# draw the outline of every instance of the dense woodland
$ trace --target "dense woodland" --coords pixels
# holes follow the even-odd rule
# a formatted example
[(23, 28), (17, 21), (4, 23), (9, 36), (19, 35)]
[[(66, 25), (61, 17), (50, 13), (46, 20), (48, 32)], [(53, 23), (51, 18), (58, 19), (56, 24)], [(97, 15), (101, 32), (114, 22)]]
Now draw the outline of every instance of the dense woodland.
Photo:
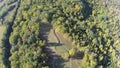
[[(120, 30), (120, 23), (119, 19), (113, 17), (115, 16), (110, 13), (109, 7), (105, 4), (102, 3), (105, 1), (95, 0), (9, 0), (2, 6), (0, 6), (0, 24), (6, 26), (6, 30), (3, 37), (1, 46), (0, 47), (0, 66), (3, 68), (49, 68), (49, 64), (48, 63), (49, 57), (48, 57), (46, 52), (44, 52), (44, 46), (46, 45), (46, 41), (42, 39), (41, 38), (40, 34), (41, 30), (40, 28), (43, 21), (49, 22), (52, 26), (54, 30), (60, 32), (74, 44), (73, 50), (73, 52), (75, 48), (78, 51), (84, 50), (82, 51), (85, 53), (83, 58), (82, 61), (78, 67), (79, 68), (119, 68), (119, 61), (120, 51), (119, 53), (120, 41), (120, 34), (119, 36)], [(74, 54), (73, 53), (72, 58), (74, 58)]]

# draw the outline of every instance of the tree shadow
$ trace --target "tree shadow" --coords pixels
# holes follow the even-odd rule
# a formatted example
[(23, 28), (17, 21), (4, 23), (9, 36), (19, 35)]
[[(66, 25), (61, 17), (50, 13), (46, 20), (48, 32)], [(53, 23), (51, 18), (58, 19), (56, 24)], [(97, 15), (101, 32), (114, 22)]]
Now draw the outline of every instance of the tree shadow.
[(78, 51), (73, 59), (83, 59), (84, 55), (84, 52), (82, 51)]
[(40, 25), (41, 25), (40, 30), (40, 39), (42, 40), (46, 40), (44, 41), (48, 42), (48, 33), (49, 35), (51, 28), (52, 30), (52, 26), (51, 23), (42, 22)]
[(44, 52), (48, 53), (46, 54), (48, 58), (48, 60), (46, 64), (51, 68), (64, 68), (65, 64), (64, 63), (69, 61), (64, 59), (59, 55), (56, 55), (54, 51), (52, 51), (52, 49), (45, 47), (44, 50)]
[(84, 0), (81, 0), (83, 4), (83, 6), (84, 6), (82, 11), (84, 18), (81, 20), (86, 20), (88, 17), (89, 19), (89, 17), (92, 13), (92, 8), (88, 2)]
[(4, 12), (0, 17), (1, 18), (4, 20), (5, 16), (7, 16), (9, 13), (10, 12), (14, 9), (15, 9), (16, 5), (13, 5), (11, 6), (7, 9), (8, 10)]
[[(48, 64), (50, 68), (64, 68), (65, 64), (63, 63), (67, 62), (68, 62), (68, 61), (64, 59), (60, 56), (56, 55), (56, 57), (55, 55), (53, 59), (53, 57), (49, 57)], [(54, 65), (53, 62), (50, 61), (53, 61), (54, 59)], [(51, 63), (50, 64), (50, 62), (51, 62)]]
[(55, 68), (64, 68), (65, 64), (64, 63), (69, 61), (64, 59), (60, 56), (56, 55), (57, 59), (56, 57)]
[(48, 43), (49, 46), (62, 46), (64, 44), (58, 43)]
[(52, 28), (52, 27), (51, 23), (43, 22), (39, 25), (41, 25), (40, 30), (40, 36), (39, 36), (41, 40), (45, 40), (46, 41), (45, 46), (41, 49), (43, 49), (43, 52), (45, 52), (47, 57), (48, 57), (48, 60), (46, 64), (51, 68), (64, 68), (64, 62), (65, 62), (67, 61), (60, 56), (55, 53), (54, 48), (52, 49), (53, 48), (48, 48), (50, 47), (61, 46), (62, 45), (59, 41), (58, 43), (54, 42), (48, 42), (48, 38), (50, 31)]

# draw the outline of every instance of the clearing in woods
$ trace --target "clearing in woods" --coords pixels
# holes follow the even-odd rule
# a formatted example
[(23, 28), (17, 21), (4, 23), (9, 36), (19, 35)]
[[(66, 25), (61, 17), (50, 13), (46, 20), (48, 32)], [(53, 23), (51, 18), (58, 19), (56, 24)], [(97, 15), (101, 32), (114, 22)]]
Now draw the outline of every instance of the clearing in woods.
[(52, 30), (52, 25), (49, 23), (45, 23), (45, 22), (41, 24), (41, 28), (40, 29), (41, 31), (40, 36), (43, 36), (41, 37), (47, 41), (46, 47), (47, 48), (43, 50), (47, 51), (49, 57), (51, 57), (50, 62), (49, 61), (50, 68), (75, 68), (79, 67), (79, 65), (81, 61), (80, 60), (82, 59), (74, 59), (70, 60), (70, 59), (65, 57), (66, 55), (64, 54), (68, 54), (68, 50), (70, 50), (71, 49), (73, 45), (72, 42), (71, 42), (63, 37), (63, 36), (60, 32), (56, 32), (53, 28)]

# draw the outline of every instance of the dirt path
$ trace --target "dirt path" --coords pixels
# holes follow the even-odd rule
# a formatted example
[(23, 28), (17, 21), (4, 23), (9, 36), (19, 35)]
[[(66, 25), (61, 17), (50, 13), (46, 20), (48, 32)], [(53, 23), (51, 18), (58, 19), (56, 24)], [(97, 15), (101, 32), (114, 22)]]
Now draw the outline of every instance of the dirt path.
[(55, 30), (56, 37), (57, 36), (60, 41), (60, 43), (61, 43), (66, 46), (63, 47), (68, 48), (65, 50), (68, 50), (72, 48), (73, 48), (74, 44), (73, 46), (73, 43), (63, 37), (63, 36), (60, 32), (56, 32)]
[(61, 33), (57, 32), (52, 29), (52, 25), (49, 23), (47, 23), (43, 22), (42, 24), (41, 22), (40, 35), (43, 40), (46, 40), (46, 45), (44, 51), (48, 52), (47, 53), (48, 58), (49, 56), (49, 62), (48, 63), (50, 66), (50, 68), (70, 68), (70, 63), (72, 66), (72, 67), (76, 68), (78, 66), (79, 62), (79, 60), (78, 59), (72, 60), (71, 61), (67, 59), (64, 59), (64, 54), (69, 52), (67, 51), (72, 48), (73, 44), (72, 46), (72, 42), (68, 41), (70, 40), (65, 39)]
[(42, 24), (41, 22), (40, 35), (42, 40), (46, 40), (46, 45), (47, 45), (44, 50), (49, 54), (46, 55), (48, 55), (50, 60), (48, 61), (50, 61), (49, 64), (51, 68), (56, 68), (55, 65), (55, 59), (56, 55), (55, 51), (56, 53), (55, 46), (54, 46), (57, 42), (58, 44), (58, 42), (55, 36), (54, 35), (53, 31), (52, 30), (52, 25), (49, 23), (43, 22)]
[[(46, 40), (47, 44), (46, 49), (45, 47), (45, 51), (49, 54), (48, 55), (50, 58), (49, 62), (50, 68), (58, 68), (58, 66), (63, 67), (63, 64), (61, 63), (64, 63), (64, 59), (61, 59), (63, 58), (59, 55), (57, 53), (56, 47), (60, 47), (62, 46), (61, 39), (60, 41), (56, 34), (56, 32), (52, 29), (52, 25), (50, 23), (46, 23), (44, 21), (41, 25), (40, 31), (41, 29), (40, 34), (41, 38), (44, 40)], [(56, 61), (59, 59), (61, 61)], [(59, 62), (59, 66), (58, 64)], [(64, 49), (62, 49), (62, 50), (63, 50)], [(61, 49), (61, 48), (60, 48), (60, 49)]]

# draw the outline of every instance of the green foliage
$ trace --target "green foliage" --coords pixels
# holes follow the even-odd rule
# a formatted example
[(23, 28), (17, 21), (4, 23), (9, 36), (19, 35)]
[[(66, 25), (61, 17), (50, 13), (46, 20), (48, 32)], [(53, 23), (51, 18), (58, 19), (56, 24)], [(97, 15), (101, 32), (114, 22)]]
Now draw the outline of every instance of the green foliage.
[[(75, 0), (77, 1), (71, 0), (10, 0), (6, 2), (6, 4), (2, 6), (4, 7), (0, 7), (0, 22), (5, 24), (12, 23), (8, 25), (13, 25), (13, 31), (9, 39), (9, 35), (6, 34), (6, 37), (3, 39), (2, 46), (3, 47), (0, 52), (4, 55), (0, 56), (0, 59), (5, 61), (1, 62), (3, 68), (7, 68), (7, 63), (9, 67), (9, 59), (11, 62), (11, 68), (48, 68), (48, 66), (46, 66), (46, 63), (48, 58), (45, 53), (44, 53), (42, 48), (44, 44), (45, 41), (41, 40), (39, 34), (40, 36), (40, 30), (41, 22), (50, 22), (53, 26), (53, 28), (65, 34), (68, 34), (65, 36), (70, 37), (71, 41), (73, 41), (78, 48), (82, 47), (86, 47), (89, 52), (85, 53), (85, 54), (82, 60), (83, 61), (80, 65), (80, 68), (93, 68), (97, 67), (104, 68), (115, 68), (115, 61), (119, 60), (119, 55), (117, 55), (117, 50), (119, 53), (119, 39), (120, 35), (118, 35), (120, 31), (119, 32), (120, 27), (119, 20), (113, 19), (110, 15), (110, 18), (108, 12), (109, 14), (108, 8), (102, 5), (102, 1), (96, 0)], [(73, 57), (76, 53), (74, 49), (69, 50), (69, 55)], [(11, 49), (6, 49), (6, 46), (9, 40), (12, 47)], [(11, 54), (11, 58), (6, 54), (10, 52), (8, 51), (10, 50)], [(4, 56), (7, 56), (7, 60), (5, 60)], [(119, 24), (114, 24), (113, 22), (117, 23)]]
[(96, 64), (97, 64), (96, 61), (92, 55), (93, 54), (85, 54), (81, 64), (80, 65), (81, 68), (95, 68)]
[(10, 38), (10, 42), (14, 45), (16, 45), (20, 36), (19, 35), (17, 32), (13, 34), (12, 34)]
[(13, 32), (11, 33), (10, 40), (11, 45), (12, 43), (11, 54), (12, 54), (10, 58), (9, 59), (11, 62), (11, 68), (38, 68), (45, 67), (46, 65), (47, 57), (45, 53), (43, 53), (42, 46), (44, 45), (44, 41), (42, 40), (40, 40), (39, 36), (40, 28), (41, 20), (36, 17), (39, 16), (35, 13), (37, 8), (36, 9), (37, 5), (37, 4), (33, 2), (37, 2), (36, 1), (26, 0), (22, 0), (20, 5), (21, 5), (18, 11), (18, 13), (13, 25)]
[(69, 52), (70, 57), (74, 57), (76, 53), (75, 50), (76, 49), (70, 49)]
[[(82, 0), (78, 1), (68, 0), (60, 1), (62, 0), (51, 1), (51, 0), (48, 2), (41, 0), (39, 8), (42, 11), (39, 13), (44, 14), (44, 18), (42, 15), (41, 18), (41, 19), (45, 18), (47, 21), (52, 23), (55, 29), (56, 29), (65, 34), (68, 34), (70, 38), (75, 44), (78, 47), (82, 47), (89, 46), (89, 51), (96, 54), (96, 55), (92, 57), (95, 57), (96, 61), (95, 60), (96, 64), (93, 66), (100, 66), (105, 67), (110, 65), (111, 63), (111, 61), (109, 61), (113, 58), (109, 55), (113, 52), (114, 52), (114, 41), (115, 41), (112, 35), (114, 34), (110, 33), (110, 29), (113, 27), (111, 25), (111, 28), (108, 28), (111, 24), (108, 23), (108, 18), (110, 17), (107, 17), (108, 12), (108, 8), (107, 10), (104, 6), (103, 7), (101, 1), (95, 0), (97, 1), (91, 0)], [(50, 3), (52, 4), (49, 4)], [(89, 62), (88, 63), (89, 65)]]

